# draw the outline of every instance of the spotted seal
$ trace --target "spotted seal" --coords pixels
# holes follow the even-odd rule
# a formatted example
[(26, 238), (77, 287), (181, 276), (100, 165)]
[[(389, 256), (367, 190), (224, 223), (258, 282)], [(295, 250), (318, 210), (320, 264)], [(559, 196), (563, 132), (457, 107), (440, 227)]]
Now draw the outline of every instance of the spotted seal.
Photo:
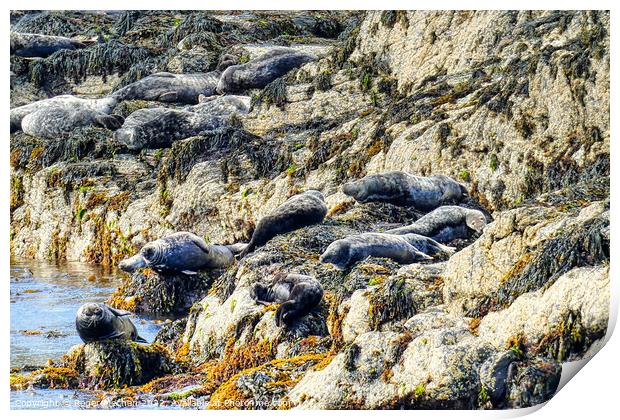
[(316, 190), (308, 190), (290, 198), (268, 215), (260, 219), (253, 233), (250, 241), (247, 247), (241, 252), (240, 257), (244, 256), (251, 252), (256, 248), (264, 245), (271, 239), (277, 235), (286, 233), (311, 225), (321, 223), (327, 213), (327, 209), (324, 198), (322, 193)]
[(60, 50), (73, 50), (83, 48), (87, 45), (79, 41), (64, 37), (39, 34), (10, 32), (10, 54), (22, 57), (39, 57), (44, 58)]
[(109, 97), (98, 99), (89, 99), (68, 95), (62, 95), (42, 100), (10, 110), (10, 127), (11, 133), (20, 129), (27, 134), (44, 138), (55, 138), (70, 133), (74, 128), (94, 125), (114, 130), (120, 128), (123, 123), (123, 118), (116, 115), (111, 115), (113, 108), (117, 103), (116, 99)]
[(318, 280), (311, 276), (296, 274), (279, 274), (273, 280), (271, 284), (265, 285), (258, 283), (254, 284), (250, 291), (251, 297), (259, 304), (279, 303), (280, 305), (276, 311), (276, 325), (280, 327), (285, 326), (289, 326), (296, 320), (306, 315), (321, 302), (323, 294), (323, 288)]
[(317, 60), (315, 55), (299, 51), (289, 48), (274, 48), (268, 52), (243, 64), (233, 65), (224, 70), (217, 85), (217, 93), (239, 93), (254, 88), (262, 88), (271, 82), (287, 73), (291, 70), (309, 62)]
[(448, 204), (462, 201), (469, 196), (465, 187), (447, 176), (439, 175), (428, 177), (415, 176), (401, 171), (391, 171), (367, 176), (359, 180), (344, 184), (342, 190), (345, 194), (352, 197), (360, 203), (373, 202), (385, 202), (401, 206), (411, 206), (422, 211), (430, 211), (444, 204)]
[(75, 323), (78, 334), (85, 343), (110, 339), (124, 339), (146, 343), (146, 340), (139, 336), (135, 326), (128, 317), (129, 312), (116, 309), (100, 303), (86, 303), (79, 308), (77, 312)]
[(242, 96), (223, 96), (181, 109), (173, 109), (161, 107), (139, 109), (128, 116), (121, 128), (114, 133), (114, 138), (125, 145), (131, 150), (140, 150), (144, 148), (156, 148), (169, 147), (174, 141), (194, 136), (204, 131), (216, 129), (228, 125), (233, 114), (241, 115), (249, 113), (251, 98)]
[(196, 270), (226, 268), (234, 262), (234, 255), (237, 246), (215, 245), (207, 244), (201, 237), (189, 232), (177, 232), (148, 243), (135, 255), (120, 262), (119, 267), (122, 271), (132, 272), (140, 268), (149, 267), (159, 271), (168, 271), (181, 272), (185, 274), (195, 274)]
[(385, 233), (396, 234), (402, 235), (403, 234), (415, 233), (429, 237), (443, 243), (448, 243), (456, 239), (468, 239), (477, 233), (481, 233), (487, 223), (486, 218), (482, 212), (478, 210), (457, 206), (441, 206), (423, 216), (415, 222), (410, 225), (386, 231)]
[(395, 235), (383, 233), (362, 233), (337, 240), (331, 243), (320, 257), (320, 261), (324, 263), (330, 263), (341, 269), (345, 269), (369, 257), (389, 258), (401, 264), (409, 264), (420, 261), (433, 260), (432, 256), (441, 253), (449, 255), (454, 252), (453, 248), (447, 247), (431, 239), (414, 234), (406, 235)]
[(216, 89), (222, 73), (228, 67), (236, 62), (234, 57), (230, 55), (224, 55), (216, 70), (207, 73), (175, 74), (167, 72), (161, 72), (153, 74), (117, 90), (111, 95), (120, 100), (133, 100), (137, 99), (164, 102), (174, 102), (190, 104), (197, 104), (200, 97), (210, 97), (216, 93)]

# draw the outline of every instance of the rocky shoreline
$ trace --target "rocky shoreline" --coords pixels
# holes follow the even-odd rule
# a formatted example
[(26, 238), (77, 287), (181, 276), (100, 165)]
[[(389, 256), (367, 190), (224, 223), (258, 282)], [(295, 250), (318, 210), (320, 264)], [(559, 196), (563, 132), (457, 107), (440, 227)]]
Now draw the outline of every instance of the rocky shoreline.
[[(123, 310), (172, 318), (149, 345), (119, 341), (91, 343), (69, 349), (64, 358), (27, 372), (16, 368), (11, 375), (11, 388), (101, 389), (99, 407), (111, 407), (116, 402), (149, 400), (189, 407), (369, 409), (389, 408), (492, 409), (528, 407), (551, 399), (558, 385), (562, 363), (583, 358), (605, 337), (609, 315), (609, 12), (347, 12), (235, 13), (130, 11), (121, 13), (11, 12), (11, 30), (86, 39), (97, 37), (100, 42), (33, 60), (11, 55), (11, 108), (63, 94), (99, 98), (157, 71), (183, 73), (214, 71), (224, 53), (244, 63), (282, 45), (319, 57), (260, 88), (244, 92), (253, 99), (249, 114), (232, 116), (225, 126), (175, 141), (169, 147), (131, 151), (108, 128), (83, 127), (60, 139), (42, 139), (18, 131), (11, 134), (11, 253), (16, 257), (90, 262), (113, 268), (148, 242), (177, 231), (191, 231), (212, 243), (247, 242), (258, 221), (292, 196), (309, 188), (322, 191), (329, 211), (323, 223), (279, 235), (226, 269), (168, 276), (145, 267), (128, 276), (107, 303)], [(489, 223), (477, 238), (454, 241), (457, 253), (428, 263), (402, 265), (385, 258), (369, 258), (344, 271), (318, 261), (329, 244), (347, 236), (372, 231), (380, 232), (410, 224), (423, 214), (414, 208), (384, 203), (357, 203), (340, 190), (345, 182), (393, 169), (423, 176), (444, 174), (464, 183), (472, 197), (462, 205), (483, 211)], [(320, 305), (288, 329), (276, 326), (276, 305), (258, 306), (250, 296), (250, 286), (281, 271), (317, 277), (325, 291)], [(111, 112), (125, 119), (137, 110), (163, 107), (181, 110), (182, 104), (124, 99)]]

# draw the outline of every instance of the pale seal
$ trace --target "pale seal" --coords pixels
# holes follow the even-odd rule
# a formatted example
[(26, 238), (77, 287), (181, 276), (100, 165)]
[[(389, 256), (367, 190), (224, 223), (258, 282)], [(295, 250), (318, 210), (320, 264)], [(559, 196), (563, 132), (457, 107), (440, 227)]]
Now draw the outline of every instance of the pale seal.
[(89, 99), (81, 98), (70, 95), (62, 95), (42, 100), (10, 110), (10, 131), (13, 132), (20, 129), (27, 134), (44, 138), (53, 138), (70, 133), (74, 128), (89, 126), (98, 126), (114, 130), (120, 128), (123, 123), (122, 117), (110, 114), (117, 103), (116, 99), (109, 97), (98, 99)]
[(256, 248), (264, 245), (271, 239), (277, 235), (287, 233), (311, 225), (321, 223), (327, 213), (327, 208), (322, 193), (316, 190), (309, 190), (292, 197), (258, 222), (248, 245), (239, 256), (243, 257)]
[(410, 225), (389, 230), (384, 233), (403, 235), (404, 234), (415, 233), (429, 237), (443, 243), (448, 243), (456, 239), (468, 239), (477, 233), (481, 233), (487, 223), (486, 218), (481, 211), (458, 206), (441, 206), (425, 215)]
[(129, 312), (116, 309), (100, 303), (86, 303), (78, 309), (75, 323), (78, 334), (85, 343), (110, 339), (124, 339), (146, 343), (146, 340), (139, 336), (135, 326), (128, 317)]
[(186, 274), (195, 274), (196, 270), (225, 268), (233, 264), (236, 245), (227, 246), (207, 244), (201, 237), (189, 232), (177, 232), (145, 244), (137, 254), (120, 262), (119, 267), (122, 271), (132, 272), (140, 268), (148, 267), (160, 271), (180, 272)]
[(447, 176), (439, 175), (428, 177), (415, 176), (401, 171), (393, 171), (379, 174), (369, 175), (359, 180), (344, 184), (342, 190), (345, 194), (352, 197), (360, 203), (373, 202), (385, 202), (401, 206), (411, 206), (422, 211), (430, 211), (442, 205), (461, 202), (469, 196), (465, 187)]
[(10, 54), (25, 57), (46, 57), (60, 50), (73, 50), (86, 47), (83, 43), (66, 37), (27, 33), (10, 32)]
[(289, 48), (275, 48), (261, 56), (242, 64), (233, 65), (224, 70), (217, 85), (217, 93), (239, 93), (254, 88), (262, 88), (271, 82), (287, 73), (291, 70), (301, 66), (309, 62), (317, 60), (315, 55), (299, 51)]
[(233, 114), (243, 115), (249, 112), (251, 98), (239, 96), (222, 96), (182, 109), (172, 109), (161, 107), (139, 109), (128, 116), (121, 128), (114, 133), (114, 138), (125, 145), (131, 150), (140, 150), (144, 148), (155, 148), (170, 147), (174, 141), (183, 139), (197, 135), (201, 132), (216, 129), (228, 125)]
[[(320, 261), (324, 263), (330, 263), (341, 269), (345, 269), (369, 257), (389, 258), (401, 264), (409, 264), (420, 261), (432, 260), (431, 254), (451, 254), (454, 249), (440, 244), (433, 240), (419, 235), (394, 235), (383, 233), (364, 233), (351, 236), (332, 242), (320, 257)], [(416, 245), (422, 248), (418, 249)]]
[(281, 303), (276, 312), (276, 325), (280, 327), (285, 326), (289, 326), (296, 320), (306, 315), (320, 303), (323, 295), (323, 288), (318, 280), (311, 276), (296, 274), (279, 274), (273, 280), (271, 284), (267, 285), (257, 283), (252, 286), (250, 293), (251, 296), (257, 303), (266, 305), (272, 303)]

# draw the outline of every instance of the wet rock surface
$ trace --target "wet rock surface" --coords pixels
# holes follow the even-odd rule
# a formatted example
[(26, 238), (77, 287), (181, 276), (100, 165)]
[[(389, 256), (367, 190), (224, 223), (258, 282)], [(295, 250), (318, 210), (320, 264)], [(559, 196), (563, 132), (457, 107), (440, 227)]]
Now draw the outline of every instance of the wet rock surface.
[[(123, 399), (215, 408), (384, 408), (479, 409), (528, 407), (550, 399), (558, 386), (562, 363), (594, 353), (607, 329), (609, 297), (609, 12), (472, 12), (190, 12), (130, 11), (118, 13), (56, 12), (12, 13), (12, 30), (83, 39), (100, 35), (103, 41), (77, 50), (62, 50), (34, 62), (11, 56), (11, 107), (62, 94), (101, 97), (155, 72), (212, 72), (225, 53), (244, 63), (283, 45), (318, 57), (261, 88), (242, 92), (253, 100), (248, 114), (231, 116), (225, 127), (194, 133), (161, 148), (129, 150), (107, 129), (83, 127), (60, 139), (40, 139), (18, 131), (11, 134), (11, 253), (17, 257), (92, 262), (111, 269), (148, 242), (177, 231), (190, 231), (216, 245), (249, 241), (258, 221), (294, 195), (312, 188), (322, 191), (329, 211), (323, 223), (276, 236), (225, 270), (188, 275), (141, 270), (128, 277), (109, 300), (116, 308), (180, 319), (167, 322), (151, 346), (122, 342), (96, 343), (72, 349), (63, 362), (12, 375), (11, 388), (44, 387), (108, 389), (99, 406), (108, 408)], [(464, 184), (471, 197), (461, 205), (483, 211), (488, 223), (480, 235), (448, 244), (458, 252), (426, 263), (402, 265), (385, 258), (368, 258), (345, 270), (318, 261), (329, 244), (346, 236), (407, 226), (425, 214), (413, 208), (383, 203), (359, 204), (341, 192), (343, 183), (393, 169), (424, 177), (442, 173)], [(259, 305), (250, 297), (250, 287), (283, 273), (314, 276), (325, 289), (321, 304), (288, 328), (275, 325), (276, 305)], [(120, 102), (111, 113), (126, 118), (140, 109), (162, 107), (178, 111), (186, 104), (131, 100)]]

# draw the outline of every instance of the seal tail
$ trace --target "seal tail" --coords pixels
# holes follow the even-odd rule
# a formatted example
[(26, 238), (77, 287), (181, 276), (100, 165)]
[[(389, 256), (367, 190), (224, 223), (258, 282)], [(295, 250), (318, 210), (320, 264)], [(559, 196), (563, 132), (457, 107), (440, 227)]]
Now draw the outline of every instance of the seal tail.
[(235, 256), (240, 254), (244, 252), (245, 250), (249, 245), (248, 243), (237, 243), (229, 245), (225, 245)]
[(238, 254), (239, 258), (243, 258), (248, 254), (253, 251), (256, 247), (252, 240), (250, 241), (244, 249)]

